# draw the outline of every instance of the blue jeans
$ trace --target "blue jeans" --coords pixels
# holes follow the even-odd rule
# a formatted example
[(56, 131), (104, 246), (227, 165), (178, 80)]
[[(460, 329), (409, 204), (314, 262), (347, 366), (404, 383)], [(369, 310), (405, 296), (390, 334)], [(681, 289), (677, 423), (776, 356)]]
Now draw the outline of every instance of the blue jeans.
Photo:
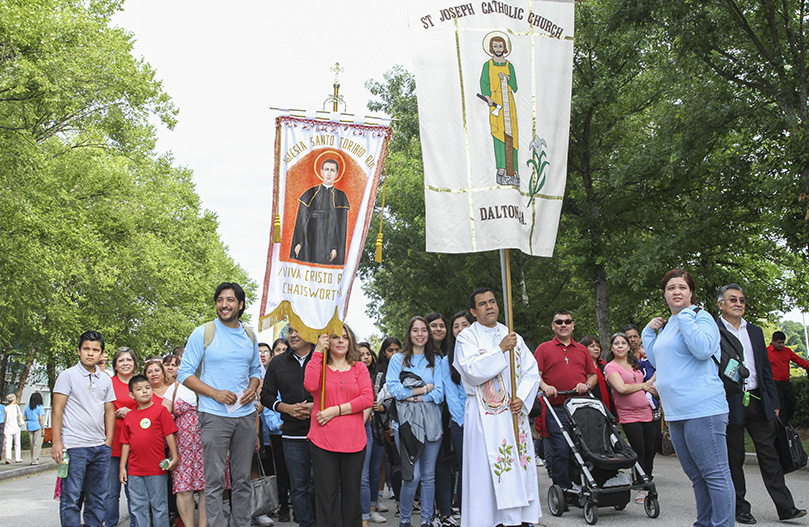
[(451, 421), (450, 426), (451, 438), (455, 450), (455, 454), (458, 467), (458, 485), (457, 489), (458, 503), (459, 510), (462, 502), (462, 478), (463, 456), (463, 440), (464, 430), (462, 426), (458, 425), (455, 421)]
[(435, 483), (435, 470), (436, 462), (441, 443), (440, 439), (436, 441), (426, 441), (424, 449), (415, 464), (413, 481), (402, 481), (400, 500), (400, 523), (409, 525), (412, 512), (413, 503), (417, 489), (421, 483), (421, 524), (428, 524), (433, 515), (434, 511)]
[(735, 523), (735, 493), (729, 469), (726, 436), (726, 430), (728, 422), (728, 413), (704, 417), (677, 421), (669, 421), (669, 428), (672, 441), (682, 468), (691, 481), (695, 496), (697, 513), (696, 527), (721, 526), (733, 527)]
[[(121, 484), (119, 479), (120, 473), (120, 457), (112, 457), (109, 469), (107, 488), (107, 496), (106, 500), (104, 522), (106, 527), (116, 527), (119, 522), (119, 503)], [(132, 505), (130, 500), (129, 489), (129, 485), (124, 485), (124, 490), (127, 500), (131, 527), (137, 527), (137, 523), (132, 513)]]
[(384, 452), (384, 446), (377, 443), (373, 438), (370, 423), (366, 423), (365, 427), (366, 429), (367, 443), (363, 466), (360, 491), (362, 515), (363, 520), (370, 520), (370, 507), (376, 507), (378, 501), (379, 487), (379, 474)]
[(314, 482), (312, 476), (312, 468), (309, 445), (307, 439), (303, 438), (299, 440), (293, 439), (283, 439), (283, 445), (284, 455), (290, 480), (290, 491), (294, 512), (300, 527), (316, 527), (315, 521)]
[[(547, 429), (550, 435), (549, 440), (545, 445), (546, 461), (550, 467), (551, 476), (554, 483), (566, 489), (571, 488), (572, 483), (569, 471), (570, 456), (571, 452), (562, 432), (556, 421), (548, 410), (546, 420)], [(568, 424), (567, 417), (562, 407), (558, 406), (553, 408), (563, 427), (567, 428)]]
[(164, 475), (142, 476), (128, 476), (128, 483), (132, 505), (132, 514), (139, 525), (150, 525), (150, 508), (152, 515), (152, 527), (169, 527), (167, 480), (168, 476)]
[[(81, 527), (83, 523), (87, 527), (101, 527), (104, 519), (108, 474), (111, 457), (111, 448), (103, 444), (99, 446), (67, 449), (69, 457), (69, 466), (68, 475), (62, 480), (60, 500), (60, 518), (62, 527)], [(82, 496), (84, 492), (84, 522), (82, 522), (82, 513), (79, 501)]]

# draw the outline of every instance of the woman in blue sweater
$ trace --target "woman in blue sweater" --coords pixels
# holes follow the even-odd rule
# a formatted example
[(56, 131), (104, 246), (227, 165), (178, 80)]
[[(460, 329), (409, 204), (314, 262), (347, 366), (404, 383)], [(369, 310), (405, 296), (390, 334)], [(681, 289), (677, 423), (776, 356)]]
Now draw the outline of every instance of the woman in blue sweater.
[(668, 321), (661, 317), (654, 318), (643, 331), (642, 338), (648, 358), (657, 371), (656, 387), (661, 399), (669, 426), (672, 441), (683, 470), (692, 482), (696, 500), (697, 514), (696, 526), (733, 526), (735, 522), (735, 493), (729, 470), (726, 440), (726, 429), (728, 422), (728, 407), (722, 382), (718, 375), (718, 367), (712, 358), (720, 359), (720, 337), (716, 323), (708, 313), (694, 305), (694, 281), (689, 273), (676, 268), (665, 275), (661, 284), (663, 296), (671, 311)]
[(389, 392), (395, 398), (399, 425), (397, 441), (402, 459), (402, 486), (400, 494), (400, 524), (409, 526), (416, 490), (421, 482), (421, 526), (430, 526), (434, 510), (435, 480), (435, 465), (442, 437), (440, 403), (444, 400), (442, 362), (437, 352), (425, 317), (416, 316), (410, 320), (404, 340), (403, 351), (390, 358), (386, 379)]

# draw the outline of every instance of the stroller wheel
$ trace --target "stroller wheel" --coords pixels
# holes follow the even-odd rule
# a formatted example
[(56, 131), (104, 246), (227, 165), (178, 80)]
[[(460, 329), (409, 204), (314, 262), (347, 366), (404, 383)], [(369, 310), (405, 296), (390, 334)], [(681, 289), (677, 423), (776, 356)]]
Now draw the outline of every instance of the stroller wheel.
[(618, 511), (621, 511), (625, 509), (627, 504), (625, 503), (622, 504), (614, 505), (614, 509)]
[(644, 508), (646, 513), (648, 517), (653, 518), (657, 518), (660, 513), (660, 509), (658, 499), (655, 497), (647, 496), (644, 501)]
[(598, 511), (597, 507), (594, 503), (588, 502), (584, 504), (584, 516), (585, 520), (588, 525), (593, 525), (597, 523), (598, 519)]
[(553, 516), (560, 516), (563, 514), (565, 506), (565, 498), (563, 490), (560, 485), (552, 485), (548, 491), (548, 504), (550, 511)]

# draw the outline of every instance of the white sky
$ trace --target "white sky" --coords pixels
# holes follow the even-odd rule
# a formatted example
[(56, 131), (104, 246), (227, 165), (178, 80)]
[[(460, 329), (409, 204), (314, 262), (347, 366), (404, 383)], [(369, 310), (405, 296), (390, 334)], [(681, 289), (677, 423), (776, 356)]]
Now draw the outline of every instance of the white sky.
[[(203, 206), (219, 215), (219, 232), (231, 255), (261, 287), (263, 283), (269, 241), (275, 113), (269, 107), (320, 109), (332, 90), (333, 76), (329, 69), (338, 61), (343, 68), (340, 92), (345, 98), (348, 113), (365, 114), (371, 94), (364, 87), (368, 79), (381, 81), (384, 73), (397, 63), (411, 71), (406, 3), (389, 0), (298, 0), (293, 2), (238, 0), (225, 3), (206, 0), (126, 0), (123, 12), (116, 15), (113, 22), (135, 35), (134, 55), (150, 63), (179, 110), (179, 123), (173, 131), (159, 128), (158, 152), (173, 151), (176, 164), (191, 168)], [(355, 280), (347, 320), (362, 341), (377, 330), (365, 313), (367, 301)], [(257, 301), (246, 309), (257, 326), (260, 296)]]

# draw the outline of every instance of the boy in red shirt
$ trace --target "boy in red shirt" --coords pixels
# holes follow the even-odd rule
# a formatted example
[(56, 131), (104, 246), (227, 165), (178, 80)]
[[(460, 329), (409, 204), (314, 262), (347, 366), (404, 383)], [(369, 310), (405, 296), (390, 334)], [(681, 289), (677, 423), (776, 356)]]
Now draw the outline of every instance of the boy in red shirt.
[[(151, 507), (153, 527), (169, 527), (167, 484), (167, 471), (174, 469), (179, 461), (175, 435), (178, 429), (167, 409), (162, 405), (154, 404), (152, 400), (152, 389), (149, 379), (142, 375), (134, 375), (129, 382), (130, 394), (138, 405), (138, 409), (131, 411), (125, 416), (120, 438), (122, 448), (120, 462), (120, 483), (128, 484), (132, 515), (138, 525), (150, 525), (150, 507)], [(171, 454), (168, 466), (165, 470), (159, 466), (164, 457), (164, 437)]]

